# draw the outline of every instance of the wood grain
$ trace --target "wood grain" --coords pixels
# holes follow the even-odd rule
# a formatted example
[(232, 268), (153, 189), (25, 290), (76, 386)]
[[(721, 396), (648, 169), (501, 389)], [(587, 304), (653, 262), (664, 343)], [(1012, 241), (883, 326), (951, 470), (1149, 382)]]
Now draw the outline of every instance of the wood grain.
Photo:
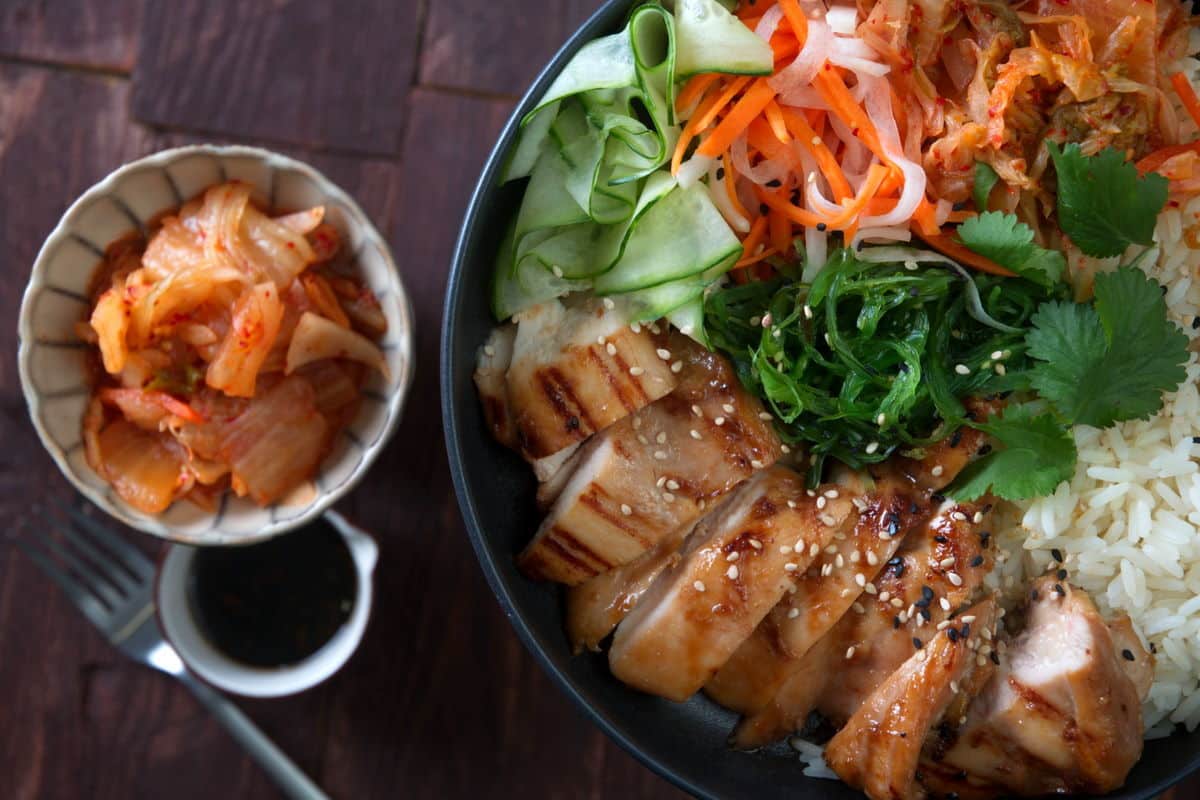
[(523, 94), (541, 68), (573, 32), (599, 6), (595, 0), (549, 0), (537, 3), (535, 12), (526, 0), (498, 0), (492, 3), (473, 0), (438, 0), (430, 5), (427, 30), (420, 61), (420, 79), (424, 85), (486, 91), (513, 96)]
[(135, 70), (134, 117), (155, 125), (368, 154), (394, 154), (399, 145), (405, 109), (404, 99), (413, 73), (418, 31), (418, 0), (358, 0), (346, 3), (302, 2), (212, 2), (208, 0), (177, 0), (149, 5), (140, 31), (140, 55)]
[(84, 0), (6, 0), (0, 6), (0, 55), (38, 61), (45, 61), (80, 67), (128, 72), (134, 63), (144, 0), (106, 0), (102, 3)]

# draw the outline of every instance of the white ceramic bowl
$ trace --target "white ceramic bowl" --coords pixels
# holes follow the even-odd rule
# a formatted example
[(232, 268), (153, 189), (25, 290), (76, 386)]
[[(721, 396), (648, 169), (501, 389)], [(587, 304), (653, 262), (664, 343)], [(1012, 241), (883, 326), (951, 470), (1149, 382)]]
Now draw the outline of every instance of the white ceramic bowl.
[[(275, 153), (252, 147), (200, 145), (163, 151), (123, 166), (88, 190), (69, 208), (39, 252), (21, 306), (19, 326), (19, 370), (24, 393), (37, 434), (63, 473), (88, 499), (125, 524), (160, 537), (193, 544), (222, 544), (258, 542), (315, 519), (351, 488), (367, 469), (397, 426), (413, 373), (412, 309), (388, 247), (365, 214), (348, 195), (312, 167)], [(177, 502), (164, 514), (152, 518), (130, 507), (86, 464), (80, 426), (90, 393), (85, 368), (86, 347), (78, 340), (73, 327), (89, 313), (85, 296), (94, 271), (107, 245), (216, 183), (236, 179), (254, 186), (256, 201), (271, 209), (294, 210), (324, 204), (328, 221), (339, 229), (345, 246), (355, 253), (362, 276), (380, 301), (390, 327), (382, 346), (392, 375), (389, 382), (374, 372), (366, 385), (360, 414), (340, 437), (314, 477), (312, 491), (298, 491), (281, 503), (265, 508), (227, 493), (217, 513), (208, 513), (187, 502)]]
[(378, 556), (378, 546), (369, 535), (346, 521), (339, 513), (326, 512), (327, 521), (342, 535), (356, 567), (358, 589), (350, 619), (319, 650), (296, 664), (270, 669), (253, 667), (231, 659), (213, 647), (200, 630), (187, 600), (187, 582), (196, 548), (184, 545), (175, 545), (168, 550), (157, 575), (156, 598), (157, 612), (166, 637), (188, 668), (209, 684), (223, 690), (252, 697), (276, 697), (296, 693), (317, 685), (337, 672), (356, 650), (364, 633), (373, 600), (373, 572)]

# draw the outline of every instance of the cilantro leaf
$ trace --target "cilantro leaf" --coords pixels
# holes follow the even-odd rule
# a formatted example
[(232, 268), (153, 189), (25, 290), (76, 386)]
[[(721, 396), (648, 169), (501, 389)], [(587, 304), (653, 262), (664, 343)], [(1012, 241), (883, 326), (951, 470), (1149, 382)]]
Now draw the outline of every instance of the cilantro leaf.
[(998, 173), (986, 162), (976, 161), (974, 171), (973, 199), (978, 210), (982, 212), (987, 210), (988, 199), (992, 190), (999, 179)]
[(1069, 428), (1050, 413), (1035, 414), (1027, 404), (1009, 407), (1000, 418), (993, 414), (986, 423), (974, 423), (973, 426), (991, 435), (1002, 448), (993, 452), (965, 467), (949, 493), (957, 500), (972, 500), (989, 493), (1010, 500), (1022, 500), (1051, 494), (1060, 483), (1072, 477), (1077, 459), (1075, 444)]
[(1059, 281), (1066, 267), (1065, 260), (1061, 253), (1039, 247), (1033, 243), (1034, 233), (1028, 226), (1020, 222), (1015, 215), (994, 211), (984, 213), (960, 223), (957, 233), (963, 244), (971, 250), (990, 259), (1027, 279), (1044, 286), (1050, 286)]
[(1162, 408), (1162, 392), (1173, 391), (1186, 378), (1187, 338), (1166, 316), (1166, 307), (1159, 284), (1135, 268), (1124, 267), (1113, 273), (1101, 273), (1095, 277), (1095, 306), (1056, 302), (1043, 304), (1032, 318), (1033, 328), (1026, 336), (1030, 354), (1038, 360), (1031, 372), (1031, 383), (1041, 397), (1051, 402), (1070, 423), (1104, 427), (1126, 420), (1147, 418)]
[(1077, 144), (1069, 144), (1061, 150), (1055, 142), (1046, 142), (1058, 176), (1057, 207), (1059, 226), (1086, 255), (1106, 257), (1121, 255), (1130, 244), (1151, 245), (1157, 216), (1167, 200), (1168, 185), (1166, 179), (1154, 172), (1140, 178), (1136, 167), (1126, 161), (1122, 152), (1109, 148), (1092, 157), (1084, 156)]

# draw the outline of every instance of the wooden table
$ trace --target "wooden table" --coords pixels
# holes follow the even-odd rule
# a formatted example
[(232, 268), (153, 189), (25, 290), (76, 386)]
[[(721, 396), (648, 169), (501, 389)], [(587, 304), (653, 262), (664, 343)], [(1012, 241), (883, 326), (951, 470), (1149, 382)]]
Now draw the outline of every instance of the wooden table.
[[(442, 296), (451, 251), (469, 192), (494, 137), (539, 66), (596, 5), (596, 0), (273, 0), (90, 0), (7, 0), (0, 9), (0, 236), (0, 343), (8, 355), (0, 361), (0, 516), (9, 531), (32, 504), (66, 503), (72, 493), (39, 444), (27, 417), (16, 373), (16, 319), (22, 290), (37, 249), (69, 203), (91, 184), (127, 160), (165, 147), (200, 141), (254, 143), (312, 162), (357, 198), (393, 246), (417, 312), (417, 377), (402, 427), (366, 481), (338, 507), (379, 536), (382, 549), (375, 612), (362, 648), (340, 675), (315, 690), (291, 698), (241, 703), (260, 725), (335, 797), (679, 797), (678, 793), (605, 738), (552, 687), (511, 631), (481, 576), (462, 527), (448, 476), (438, 400), (437, 352)], [(277, 796), (271, 784), (182, 688), (116, 654), (23, 557), (0, 545), (0, 792), (6, 798), (253, 798)], [(1175, 795), (1180, 799), (1200, 793), (1195, 781)]]

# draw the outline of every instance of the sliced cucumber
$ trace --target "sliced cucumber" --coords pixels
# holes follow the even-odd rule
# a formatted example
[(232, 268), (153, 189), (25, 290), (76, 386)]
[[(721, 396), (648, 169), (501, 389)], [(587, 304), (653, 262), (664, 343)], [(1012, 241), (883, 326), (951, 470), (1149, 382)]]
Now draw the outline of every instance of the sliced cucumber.
[(689, 188), (677, 187), (648, 209), (631, 232), (621, 257), (612, 269), (596, 278), (594, 288), (600, 294), (628, 292), (699, 274), (740, 253), (742, 246), (710, 199), (705, 187), (697, 185)]
[(668, 321), (684, 334), (690, 337), (706, 348), (711, 349), (704, 325), (704, 299), (703, 294), (678, 307), (666, 315)]
[(529, 176), (541, 153), (551, 127), (559, 111), (559, 103), (552, 103), (535, 111), (521, 127), (516, 144), (505, 163), (500, 176), (501, 184)]
[(727, 271), (735, 262), (735, 258), (729, 258), (724, 262), (697, 275), (678, 280), (672, 281), (625, 295), (633, 310), (633, 318), (637, 321), (649, 321), (668, 316), (676, 310), (702, 296), (706, 288)]
[(712, 72), (753, 75), (770, 75), (774, 70), (774, 56), (771, 47), (725, 8), (715, 0), (676, 0), (675, 9), (676, 50), (675, 57), (675, 81), (703, 72)]

